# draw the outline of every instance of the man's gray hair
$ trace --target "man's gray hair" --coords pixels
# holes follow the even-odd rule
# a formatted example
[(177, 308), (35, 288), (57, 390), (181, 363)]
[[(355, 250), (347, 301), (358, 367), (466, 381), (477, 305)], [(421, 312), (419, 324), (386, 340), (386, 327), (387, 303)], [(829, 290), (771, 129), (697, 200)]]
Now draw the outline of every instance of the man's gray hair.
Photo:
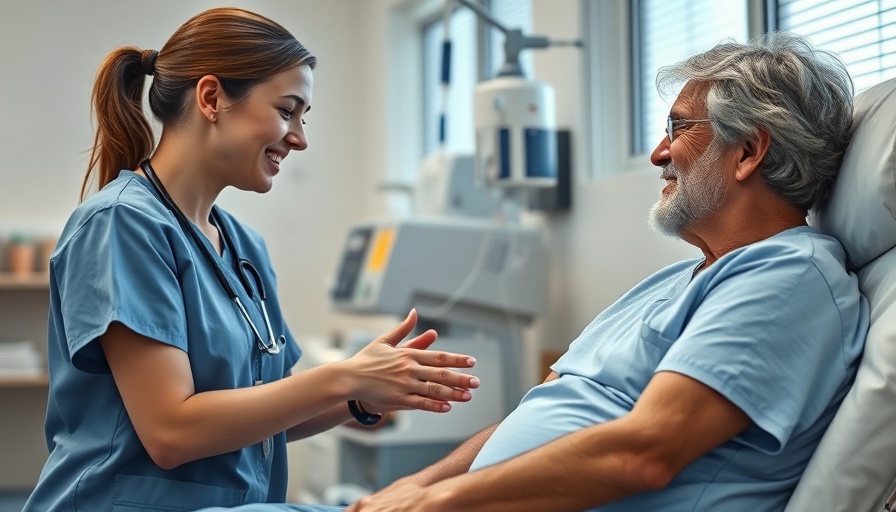
[(827, 198), (849, 140), (853, 109), (853, 85), (845, 66), (835, 54), (814, 48), (811, 43), (793, 34), (777, 32), (747, 44), (726, 42), (677, 64), (660, 69), (656, 84), (661, 93), (684, 81), (710, 82), (706, 108), (715, 135), (725, 144), (738, 144), (756, 136), (761, 127), (770, 133), (769, 149), (761, 164), (761, 171), (768, 184), (793, 204), (805, 210), (822, 205)]

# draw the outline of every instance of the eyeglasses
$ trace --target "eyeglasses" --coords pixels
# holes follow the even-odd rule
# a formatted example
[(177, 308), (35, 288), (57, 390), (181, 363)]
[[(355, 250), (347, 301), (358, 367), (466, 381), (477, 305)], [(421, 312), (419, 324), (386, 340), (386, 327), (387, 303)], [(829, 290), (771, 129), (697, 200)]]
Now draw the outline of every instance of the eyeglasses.
[(674, 134), (676, 129), (686, 126), (695, 124), (708, 123), (712, 121), (709, 119), (701, 119), (697, 120), (685, 119), (674, 119), (670, 114), (667, 118), (667, 124), (666, 131), (670, 143), (674, 140), (675, 136)]

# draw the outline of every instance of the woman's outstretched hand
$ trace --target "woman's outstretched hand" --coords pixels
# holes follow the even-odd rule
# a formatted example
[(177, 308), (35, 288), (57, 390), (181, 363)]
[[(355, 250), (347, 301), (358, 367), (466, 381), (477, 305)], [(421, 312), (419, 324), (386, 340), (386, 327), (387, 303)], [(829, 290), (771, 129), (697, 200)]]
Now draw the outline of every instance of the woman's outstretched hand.
[(389, 332), (379, 337), (350, 358), (338, 364), (346, 364), (352, 399), (362, 400), (364, 409), (371, 412), (385, 412), (402, 409), (417, 409), (436, 412), (447, 412), (451, 407), (449, 401), (464, 402), (471, 399), (470, 390), (479, 386), (479, 379), (471, 375), (449, 369), (474, 367), (475, 359), (468, 355), (426, 350), (438, 338), (435, 330), (428, 330), (398, 346), (412, 331), (417, 321), (417, 312), (412, 309), (407, 318)]

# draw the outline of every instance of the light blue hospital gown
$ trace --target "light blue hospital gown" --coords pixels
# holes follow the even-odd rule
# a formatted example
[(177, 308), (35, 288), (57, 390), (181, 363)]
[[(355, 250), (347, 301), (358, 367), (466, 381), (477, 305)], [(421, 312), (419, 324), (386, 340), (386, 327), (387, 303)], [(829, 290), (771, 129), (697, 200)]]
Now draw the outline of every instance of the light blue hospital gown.
[(798, 227), (729, 253), (692, 279), (698, 260), (676, 263), (643, 281), (594, 319), (552, 368), (560, 378), (533, 388), (490, 438), (474, 462), (471, 471), (508, 459), (573, 431), (621, 417), (631, 409), (656, 371), (673, 371), (705, 383), (741, 408), (754, 423), (742, 434), (716, 448), (685, 468), (665, 489), (638, 495), (593, 510), (604, 512), (654, 512), (705, 511), (746, 512), (782, 510), (854, 377), (868, 327), (868, 304), (858, 291), (856, 277), (844, 270), (845, 254), (838, 242), (809, 227)]
[[(37, 486), (25, 507), (25, 512), (84, 511), (179, 511), (256, 502), (284, 502), (286, 495), (287, 471), (285, 434), (276, 435), (267, 456), (260, 444), (164, 470), (153, 463), (137, 437), (97, 340), (112, 322), (120, 322), (136, 332), (188, 352), (197, 392), (252, 386), (260, 371), (266, 383), (284, 377), (301, 354), (284, 320), (278, 302), (275, 278), (262, 237), (222, 211), (220, 216), (241, 257), (249, 259), (258, 268), (268, 295), (267, 306), (275, 335), (286, 335), (286, 349), (277, 355), (260, 354), (247, 322), (242, 318), (192, 241), (183, 231), (146, 180), (129, 171), (121, 171), (120, 176), (77, 208), (67, 223), (51, 263), (49, 338), (50, 391), (45, 431), (50, 454)], [(226, 247), (220, 265), (258, 326), (264, 325), (257, 303), (248, 297), (233, 268), (233, 247)]]

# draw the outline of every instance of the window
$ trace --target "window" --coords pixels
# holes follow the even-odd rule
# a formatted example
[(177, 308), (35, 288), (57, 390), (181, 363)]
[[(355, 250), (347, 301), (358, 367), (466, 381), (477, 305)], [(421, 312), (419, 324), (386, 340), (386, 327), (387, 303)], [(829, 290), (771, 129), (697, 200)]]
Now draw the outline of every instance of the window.
[(451, 17), (450, 36), (452, 47), (450, 78), (450, 83), (447, 89), (447, 97), (443, 98), (443, 90), (441, 82), (442, 52), (444, 37), (444, 23), (441, 18), (424, 26), (423, 33), (423, 100), (424, 154), (428, 154), (435, 150), (439, 142), (440, 118), (444, 102), (446, 112), (446, 148), (456, 152), (471, 151), (475, 145), (475, 139), (472, 128), (473, 124), (473, 98), (472, 91), (479, 79), (477, 70), (478, 34), (476, 14), (466, 8), (454, 10)]
[(846, 65), (854, 82), (857, 93), (896, 75), (896, 0), (778, 0), (776, 12), (778, 28), (791, 31), (809, 38), (817, 46), (837, 53)]
[(743, 0), (721, 2), (717, 0), (635, 0), (633, 4), (633, 65), (634, 83), (636, 87), (634, 108), (635, 128), (633, 149), (635, 154), (649, 153), (664, 135), (665, 121), (675, 96), (663, 99), (655, 87), (655, 78), (660, 67), (676, 63), (692, 55), (706, 50), (727, 39), (745, 43), (748, 39), (748, 17), (747, 2)]
[[(742, 42), (771, 30), (787, 30), (806, 37), (819, 47), (835, 52), (845, 63), (854, 81), (857, 93), (882, 81), (896, 76), (896, 0), (733, 0), (722, 2), (715, 0), (630, 0), (632, 100), (629, 113), (624, 113), (631, 121), (631, 155), (643, 159), (663, 135), (663, 121), (675, 96), (663, 100), (656, 91), (655, 78), (659, 67), (678, 62), (725, 39)], [(603, 126), (599, 110), (608, 108), (605, 99), (593, 98), (592, 130), (596, 135), (609, 129)], [(590, 31), (601, 30), (593, 20), (589, 25)]]
[[(473, 114), (473, 90), (479, 81), (493, 76), (503, 61), (503, 34), (483, 21), (470, 9), (459, 5), (450, 16), (450, 38), (452, 45), (450, 83), (447, 89), (447, 97), (443, 98), (443, 88), (441, 83), (442, 49), (445, 33), (444, 21), (441, 16), (423, 25), (422, 30), (423, 58), (423, 153), (428, 154), (437, 149), (439, 142), (440, 119), (444, 100), (446, 119), (446, 148), (451, 151), (472, 153), (475, 148), (475, 140)], [(523, 29), (524, 33), (531, 32), (531, 0), (490, 0), (481, 3), (498, 20), (507, 27)], [(521, 59), (525, 72), (531, 73), (531, 57), (524, 53)]]

